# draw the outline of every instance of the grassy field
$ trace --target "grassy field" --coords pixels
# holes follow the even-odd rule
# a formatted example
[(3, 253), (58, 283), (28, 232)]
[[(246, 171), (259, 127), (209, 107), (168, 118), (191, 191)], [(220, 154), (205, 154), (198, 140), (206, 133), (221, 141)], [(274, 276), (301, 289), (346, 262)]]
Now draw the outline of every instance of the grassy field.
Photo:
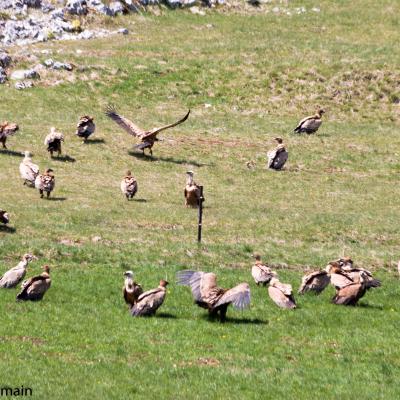
[[(396, 378), (400, 374), (398, 279), (396, 268), (400, 235), (398, 220), (399, 129), (400, 95), (399, 3), (395, 1), (289, 1), (287, 8), (306, 6), (308, 13), (290, 16), (261, 12), (209, 12), (203, 17), (184, 11), (139, 15), (104, 21), (104, 25), (127, 26), (132, 34), (100, 40), (75, 42), (51, 42), (32, 46), (28, 51), (39, 58), (73, 62), (77, 67), (70, 82), (67, 73), (46, 73), (35, 89), (18, 92), (11, 86), (1, 86), (0, 118), (20, 123), (21, 131), (7, 142), (11, 152), (0, 151), (0, 207), (10, 212), (14, 230), (0, 229), (0, 273), (16, 265), (21, 255), (29, 250), (41, 259), (29, 265), (28, 277), (39, 272), (41, 264), (50, 264), (53, 285), (41, 303), (16, 304), (14, 290), (0, 291), (0, 386), (33, 387), (34, 398), (57, 399), (103, 398), (232, 399), (318, 398), (331, 399), (399, 399), (400, 389)], [(322, 267), (342, 254), (351, 255), (357, 264), (374, 270), (383, 287), (368, 293), (356, 309), (331, 305), (332, 287), (319, 297), (298, 297), (299, 308), (291, 313), (277, 308), (269, 299), (265, 289), (254, 286), (250, 273), (254, 251), (276, 267), (283, 282), (292, 283), (296, 291), (305, 269)], [(251, 283), (252, 307), (242, 313), (229, 309), (227, 324), (210, 323), (203, 310), (193, 305), (189, 289), (174, 285), (176, 271), (186, 268), (217, 272), (223, 288), (244, 281)], [(143, 159), (132, 149), (135, 141), (102, 114), (105, 104), (114, 103), (121, 113), (145, 128), (173, 121), (189, 108), (193, 111), (186, 123), (161, 135), (165, 140), (154, 147), (154, 160)], [(156, 318), (131, 319), (121, 295), (124, 270), (132, 269), (146, 290), (157, 286), (159, 278), (171, 281), (165, 304)], [(30, 150), (41, 169), (52, 167), (57, 178), (53, 201), (40, 200), (37, 191), (22, 186), (18, 168), (23, 150)], [(186, 170), (194, 170), (196, 180), (205, 186), (204, 243), (196, 246), (196, 211), (184, 208), (183, 191)], [(278, 134), (288, 144), (289, 160), (285, 172), (266, 171), (265, 154)], [(294, 136), (291, 132), (300, 118), (313, 112), (318, 104), (327, 109), (325, 122), (316, 136)], [(75, 162), (50, 160), (42, 141), (52, 125), (67, 134), (64, 150)], [(73, 134), (79, 114), (91, 113), (98, 124), (93, 143), (84, 145)], [(135, 201), (127, 202), (119, 191), (119, 183), (127, 168), (138, 178), (139, 190)], [(20, 67), (32, 65), (20, 49), (10, 49)], [(256, 161), (255, 170), (245, 167), (248, 160)], [(320, 13), (309, 11), (315, 6), (322, 8)]]

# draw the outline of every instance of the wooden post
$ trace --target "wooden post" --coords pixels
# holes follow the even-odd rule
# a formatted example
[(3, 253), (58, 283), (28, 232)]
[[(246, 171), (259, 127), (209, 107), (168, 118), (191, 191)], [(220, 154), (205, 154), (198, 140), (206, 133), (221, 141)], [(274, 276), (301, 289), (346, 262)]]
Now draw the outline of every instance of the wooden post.
[(203, 205), (203, 186), (199, 186), (200, 192), (199, 204), (198, 211), (198, 243), (201, 243), (202, 235), (202, 223)]

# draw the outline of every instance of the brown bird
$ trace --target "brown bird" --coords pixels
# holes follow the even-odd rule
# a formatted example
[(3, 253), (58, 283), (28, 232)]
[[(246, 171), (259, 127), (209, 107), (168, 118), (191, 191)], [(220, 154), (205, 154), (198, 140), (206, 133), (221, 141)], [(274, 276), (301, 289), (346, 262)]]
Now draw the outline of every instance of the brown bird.
[(162, 131), (174, 127), (186, 121), (190, 113), (190, 109), (187, 113), (183, 118), (174, 123), (149, 130), (144, 130), (140, 128), (128, 119), (118, 114), (112, 105), (106, 108), (105, 114), (119, 125), (123, 129), (129, 134), (139, 138), (142, 142), (134, 147), (138, 149), (142, 150), (144, 155), (144, 149), (149, 149), (150, 156), (152, 153), (152, 148), (155, 142), (160, 140), (156, 136)]
[(7, 224), (9, 223), (9, 214), (4, 210), (0, 209), (0, 223)]
[(224, 322), (226, 319), (227, 308), (231, 304), (238, 309), (242, 309), (246, 307), (250, 304), (250, 286), (246, 283), (242, 283), (230, 289), (224, 289), (217, 286), (217, 276), (213, 273), (207, 273), (200, 271), (183, 270), (177, 273), (177, 281), (179, 285), (190, 286), (195, 303), (199, 306), (208, 310), (210, 317), (216, 317), (219, 315), (220, 322)]
[(136, 193), (138, 189), (137, 181), (136, 180), (132, 175), (131, 171), (127, 171), (126, 175), (122, 180), (120, 185), (121, 189), (121, 190), (128, 200), (132, 199)]
[(268, 160), (267, 165), (267, 167), (273, 169), (277, 170), (281, 170), (286, 162), (288, 158), (288, 153), (283, 143), (283, 139), (279, 137), (278, 137), (274, 139), (277, 144), (277, 146), (272, 150), (267, 153)]
[(136, 302), (131, 309), (132, 316), (150, 316), (155, 314), (157, 310), (163, 303), (165, 299), (166, 295), (166, 287), (168, 284), (168, 282), (162, 279), (159, 284), (158, 288), (147, 291), (141, 294), (138, 298)]
[(30, 278), (22, 284), (21, 290), (17, 295), (17, 300), (29, 300), (34, 301), (41, 300), (46, 292), (51, 286), (50, 269), (46, 264), (43, 268), (44, 272), (41, 274)]
[(306, 132), (304, 133), (310, 134), (314, 133), (318, 130), (322, 123), (322, 116), (325, 112), (322, 108), (318, 108), (317, 112), (315, 115), (309, 116), (301, 120), (294, 130), (295, 133), (301, 133)]
[(125, 302), (131, 307), (137, 302), (138, 298), (143, 292), (143, 290), (141, 286), (132, 279), (134, 275), (132, 271), (126, 271), (124, 274), (125, 279), (123, 289), (123, 294)]
[(340, 305), (348, 305), (355, 306), (360, 298), (362, 298), (366, 292), (367, 289), (366, 284), (366, 275), (363, 271), (360, 276), (360, 282), (350, 284), (342, 288), (337, 290), (336, 295), (332, 299), (332, 303)]
[(13, 135), (19, 130), (19, 126), (18, 125), (14, 123), (9, 123), (8, 121), (4, 121), (6, 122), (0, 123), (0, 142), (1, 142), (4, 149), (7, 149), (6, 142), (8, 137)]
[(254, 278), (256, 284), (259, 285), (260, 283), (264, 286), (266, 286), (270, 281), (273, 277), (277, 277), (277, 274), (261, 261), (261, 257), (258, 254), (254, 256), (256, 261), (255, 262), (255, 263), (252, 267), (251, 273), (253, 278)]
[(46, 169), (44, 174), (38, 175), (35, 180), (35, 187), (39, 190), (40, 196), (42, 199), (43, 197), (43, 193), (46, 192), (46, 195), (48, 199), (50, 195), (50, 194), (53, 190), (55, 185), (55, 178), (53, 174), (53, 170), (51, 169)]
[(330, 268), (326, 266), (326, 269), (315, 271), (306, 275), (302, 279), (302, 283), (298, 291), (299, 294), (304, 294), (311, 291), (318, 295), (329, 285), (330, 281), (330, 276), (329, 274)]
[(83, 142), (86, 142), (89, 137), (95, 132), (95, 127), (94, 118), (90, 116), (86, 115), (85, 116), (81, 116), (78, 122), (76, 130), (76, 135), (79, 137), (83, 138)]
[(296, 308), (296, 304), (294, 296), (293, 297), (292, 286), (289, 284), (285, 284), (281, 283), (278, 279), (272, 278), (269, 284), (268, 291), (269, 296), (273, 300), (275, 304), (282, 308), (292, 309)]
[(351, 258), (346, 256), (339, 259), (336, 261), (339, 263), (340, 267), (344, 269), (345, 268), (353, 268), (353, 264), (354, 264), (352, 259)]
[[(187, 181), (184, 190), (185, 203), (186, 207), (198, 207), (200, 203), (201, 192), (200, 191), (200, 186), (196, 184), (193, 179), (194, 174), (191, 170), (186, 172), (187, 176)], [(204, 197), (203, 200), (204, 202)]]
[(17, 286), (24, 278), (26, 274), (27, 267), (30, 261), (38, 259), (31, 254), (24, 254), (21, 261), (14, 267), (5, 272), (3, 276), (0, 277), (0, 288), (13, 288)]
[(333, 286), (337, 289), (340, 289), (354, 283), (354, 280), (342, 270), (338, 261), (331, 261), (326, 268), (330, 276), (330, 281)]
[(51, 127), (50, 133), (45, 137), (44, 143), (47, 147), (47, 150), (53, 158), (53, 152), (57, 152), (59, 157), (61, 155), (62, 151), (61, 143), (64, 141), (64, 136), (61, 132), (57, 132), (55, 128), (56, 127)]
[(360, 282), (361, 276), (361, 274), (364, 274), (364, 279), (366, 287), (367, 290), (371, 288), (381, 287), (381, 281), (377, 279), (374, 278), (371, 272), (363, 268), (357, 267), (359, 268), (343, 267), (342, 269), (345, 274), (351, 279), (355, 282)]

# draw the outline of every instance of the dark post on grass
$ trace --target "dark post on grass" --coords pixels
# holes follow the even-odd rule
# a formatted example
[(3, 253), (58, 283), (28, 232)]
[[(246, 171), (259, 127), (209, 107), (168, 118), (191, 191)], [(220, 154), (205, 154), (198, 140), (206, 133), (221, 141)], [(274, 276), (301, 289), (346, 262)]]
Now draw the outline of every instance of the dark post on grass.
[(203, 194), (203, 186), (199, 186), (200, 194), (198, 212), (198, 243), (201, 243), (202, 235), (202, 224), (203, 206), (203, 199), (204, 201)]

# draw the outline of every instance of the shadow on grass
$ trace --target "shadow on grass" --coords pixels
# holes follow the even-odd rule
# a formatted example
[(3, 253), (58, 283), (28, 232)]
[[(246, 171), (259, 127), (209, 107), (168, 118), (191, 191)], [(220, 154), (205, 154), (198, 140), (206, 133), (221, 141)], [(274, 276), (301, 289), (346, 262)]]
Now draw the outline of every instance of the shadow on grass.
[(257, 318), (253, 319), (247, 318), (239, 318), (227, 317), (225, 321), (224, 322), (220, 322), (219, 318), (215, 317), (211, 317), (210, 315), (204, 315), (203, 318), (205, 320), (213, 323), (234, 324), (240, 324), (261, 325), (266, 325), (270, 322), (267, 320), (261, 320)]
[(157, 319), (158, 318), (169, 319), (176, 319), (178, 318), (174, 315), (169, 313), (160, 313), (156, 314)]
[(359, 302), (358, 307), (364, 308), (371, 309), (383, 310), (383, 307), (379, 305), (375, 305), (366, 303), (360, 303)]
[(13, 156), (20, 157), (24, 157), (24, 153), (23, 155), (21, 152), (5, 149), (0, 149), (0, 154), (3, 154)]
[(17, 230), (13, 227), (12, 227), (5, 225), (0, 225), (0, 232), (15, 233), (16, 231)]
[(76, 160), (76, 159), (67, 155), (63, 155), (63, 156), (52, 157), (52, 160), (56, 161), (67, 162), (75, 162)]
[(145, 203), (149, 200), (141, 198), (136, 198), (138, 199), (133, 198), (131, 201), (137, 202), (140, 203)]
[(192, 165), (198, 167), (208, 166), (212, 166), (213, 164), (200, 163), (196, 161), (189, 160), (183, 159), (178, 159), (171, 157), (160, 157), (147, 155), (145, 154), (132, 151), (128, 151), (128, 154), (135, 158), (147, 161), (160, 161), (172, 163), (181, 165), (183, 164), (187, 164)]
[(50, 198), (46, 198), (46, 200), (51, 201), (64, 201), (68, 199), (65, 197), (48, 197)]
[(105, 140), (100, 138), (95, 138), (97, 139), (88, 139), (88, 140), (83, 143), (85, 144), (104, 144), (105, 142)]

